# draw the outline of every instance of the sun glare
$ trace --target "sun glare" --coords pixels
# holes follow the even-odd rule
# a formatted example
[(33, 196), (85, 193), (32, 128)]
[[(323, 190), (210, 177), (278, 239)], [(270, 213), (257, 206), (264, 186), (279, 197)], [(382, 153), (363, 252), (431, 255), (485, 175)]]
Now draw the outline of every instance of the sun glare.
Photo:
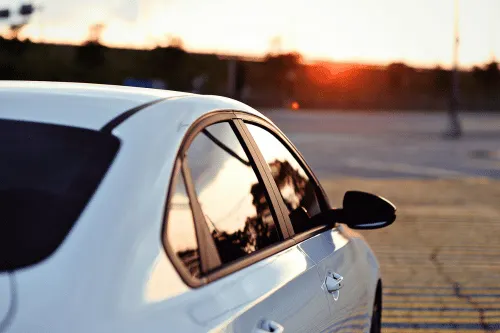
[[(400, 61), (415, 65), (434, 66), (438, 64), (447, 66), (451, 63), (453, 39), (453, 0), (431, 0), (411, 1), (389, 0), (374, 1), (368, 0), (319, 0), (311, 7), (303, 0), (289, 4), (283, 0), (277, 0), (270, 3), (264, 0), (237, 0), (233, 1), (217, 0), (206, 2), (195, 0), (172, 0), (167, 3), (157, 0), (145, 0), (135, 11), (127, 7), (127, 17), (114, 10), (110, 10), (107, 0), (100, 5), (112, 14), (103, 18), (82, 3), (69, 6), (65, 3), (64, 12), (57, 11), (63, 0), (53, 0), (36, 19), (21, 33), (20, 37), (49, 42), (69, 42), (79, 44), (87, 38), (89, 25), (100, 19), (106, 26), (101, 40), (107, 45), (140, 48), (147, 48), (164, 43), (168, 35), (180, 37), (187, 49), (192, 51), (263, 55), (270, 50), (270, 40), (279, 35), (282, 42), (280, 47), (284, 52), (297, 51), (307, 59), (322, 59), (330, 61), (384, 64)], [(496, 31), (500, 31), (500, 23), (492, 13), (500, 13), (500, 0), (475, 1), (471, 0), (460, 0), (460, 63), (467, 66), (490, 61), (495, 55), (500, 56), (500, 39)], [(87, 0), (94, 3), (98, 0)]]
[(295, 101), (291, 103), (291, 109), (296, 111), (297, 110), (301, 109), (300, 108), (300, 106), (298, 102), (296, 101)]

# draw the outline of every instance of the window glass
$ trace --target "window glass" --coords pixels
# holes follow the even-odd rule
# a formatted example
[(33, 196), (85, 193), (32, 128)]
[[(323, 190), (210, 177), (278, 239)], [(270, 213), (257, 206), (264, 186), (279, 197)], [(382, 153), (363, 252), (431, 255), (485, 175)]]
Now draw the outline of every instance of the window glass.
[(199, 251), (194, 224), (193, 216), (182, 175), (179, 172), (176, 182), (175, 190), (170, 200), (170, 206), (167, 227), (167, 232), (168, 242), (171, 248), (182, 261), (193, 277), (199, 277), (201, 272)]
[(119, 148), (120, 141), (112, 135), (92, 130), (33, 122), (10, 120), (0, 120), (0, 272), (14, 270), (40, 262), (46, 258), (57, 249), (78, 219), (109, 168)]
[[(288, 209), (295, 232), (301, 232), (308, 229), (307, 220), (320, 212), (320, 207), (315, 192), (315, 185), (309, 178), (300, 164), (293, 156), (287, 147), (280, 142), (275, 136), (265, 129), (252, 124), (246, 124), (269, 167), (277, 186)], [(303, 214), (304, 212), (308, 215)]]
[(265, 188), (259, 181), (244, 150), (229, 123), (225, 122), (211, 125), (197, 135), (188, 150), (187, 157), (193, 181), (199, 202), (223, 264), (226, 264), (280, 241), (276, 227), (267, 198)]

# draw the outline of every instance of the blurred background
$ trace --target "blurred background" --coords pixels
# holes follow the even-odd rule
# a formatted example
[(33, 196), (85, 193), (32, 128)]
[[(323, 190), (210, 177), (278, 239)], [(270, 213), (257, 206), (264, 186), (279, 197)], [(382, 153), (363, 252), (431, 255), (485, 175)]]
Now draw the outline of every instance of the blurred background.
[(0, 79), (89, 82), (177, 90), (233, 97), (253, 106), (272, 119), (293, 141), (318, 175), (334, 204), (339, 204), (344, 192), (350, 189), (371, 191), (391, 199), (399, 208), (398, 222), (389, 228), (363, 233), (380, 259), (385, 286), (383, 327), (385, 332), (500, 332), (500, 74), (497, 58), (500, 54), (500, 0), (287, 0), (88, 0), (84, 1), (54, 0), (23, 1), (0, 0)]

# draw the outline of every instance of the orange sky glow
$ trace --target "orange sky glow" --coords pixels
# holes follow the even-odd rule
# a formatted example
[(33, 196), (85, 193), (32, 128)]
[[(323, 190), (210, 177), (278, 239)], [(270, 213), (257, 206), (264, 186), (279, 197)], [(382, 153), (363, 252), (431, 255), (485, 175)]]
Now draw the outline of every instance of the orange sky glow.
[[(23, 32), (23, 37), (45, 41), (79, 43), (88, 37), (88, 25), (99, 22), (105, 22), (107, 26), (101, 41), (110, 46), (149, 48), (165, 43), (169, 34), (183, 39), (185, 48), (192, 51), (213, 52), (261, 56), (270, 50), (270, 39), (280, 35), (282, 51), (298, 51), (308, 60), (326, 60), (383, 64), (398, 61), (420, 66), (449, 65), (452, 59), (453, 27), (453, 0), (225, 0), (38, 0), (44, 9)], [(465, 66), (485, 63), (500, 55), (500, 0), (459, 0), (461, 41), (460, 52), (460, 63)], [(0, 8), (7, 6), (14, 8), (22, 1), (12, 0), (0, 0)]]

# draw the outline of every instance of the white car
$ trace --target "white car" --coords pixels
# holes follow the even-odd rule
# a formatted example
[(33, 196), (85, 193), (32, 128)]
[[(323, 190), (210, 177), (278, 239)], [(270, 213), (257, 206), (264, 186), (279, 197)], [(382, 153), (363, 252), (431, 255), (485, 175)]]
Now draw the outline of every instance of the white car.
[(357, 191), (346, 192), (342, 208), (332, 209), (322, 187), (296, 148), (270, 120), (249, 106), (227, 98), (136, 88), (63, 83), (2, 82), (0, 90), (0, 333), (141, 332), (154, 333), (177, 332), (380, 332), (381, 304), (381, 276), (376, 258), (364, 240), (351, 229), (373, 229), (390, 225), (396, 218), (394, 205), (382, 198)]

